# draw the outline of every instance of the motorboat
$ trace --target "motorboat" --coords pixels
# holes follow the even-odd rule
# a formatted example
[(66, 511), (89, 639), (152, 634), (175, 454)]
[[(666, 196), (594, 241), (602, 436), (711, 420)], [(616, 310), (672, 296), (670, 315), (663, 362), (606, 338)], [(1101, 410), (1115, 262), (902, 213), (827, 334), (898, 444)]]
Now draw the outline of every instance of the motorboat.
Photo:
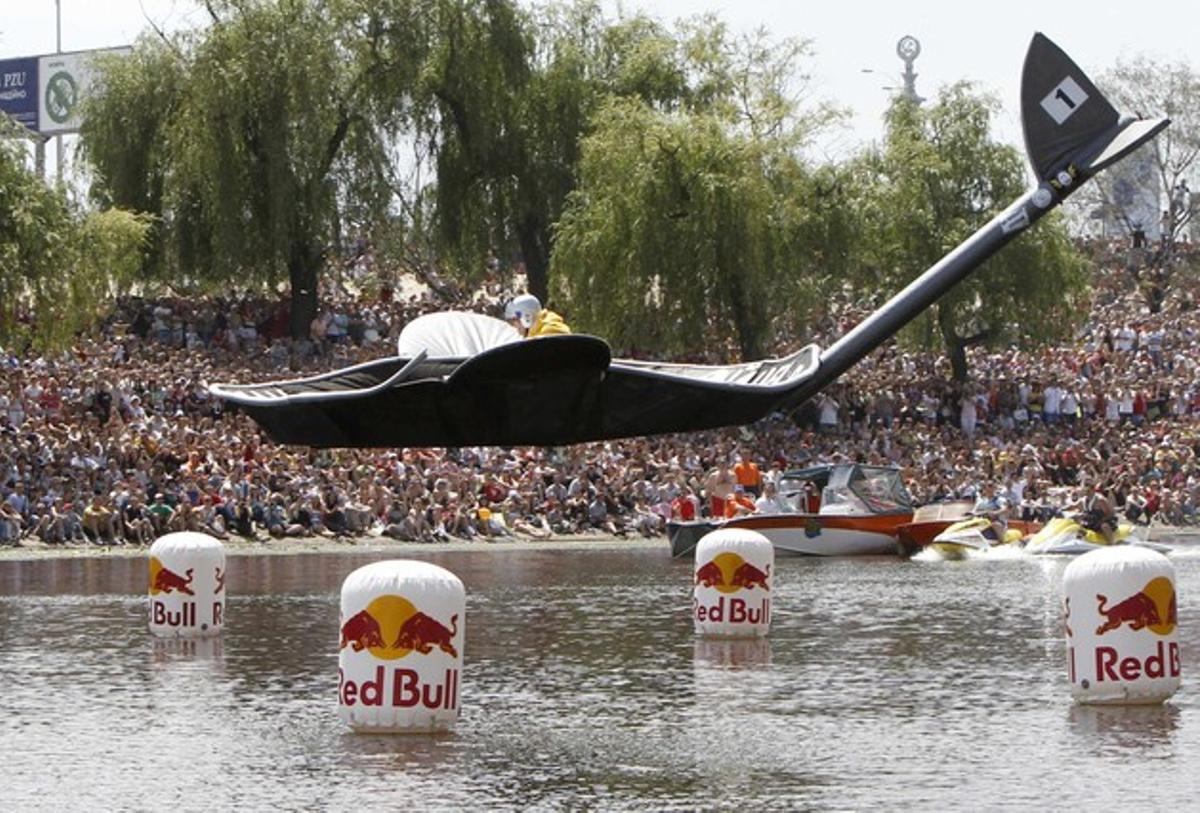
[[(1168, 120), (1122, 117), (1081, 70), (1056, 44), (1036, 33), (1026, 54), (1021, 81), (1021, 108), (1026, 150), (1037, 183), (828, 348), (809, 345), (786, 356), (727, 365), (706, 365), (614, 358), (607, 341), (589, 335), (560, 335), (523, 339), (500, 321), (480, 315), (445, 313), (413, 321), (401, 335), (396, 355), (312, 377), (262, 383), (212, 384), (210, 393), (253, 418), (275, 442), (315, 447), (368, 448), (557, 445), (750, 424), (776, 411), (791, 412), (830, 384), (1057, 206), (1096, 173), (1127, 156), (1170, 124)], [(912, 512), (908, 506), (893, 505), (886, 513), (842, 514), (817, 514), (803, 530), (777, 519), (757, 519), (761, 528), (784, 524), (777, 537), (806, 550), (815, 536), (831, 539), (845, 529), (843, 550), (881, 550), (896, 518)]]
[(913, 519), (912, 502), (897, 468), (850, 463), (837, 463), (787, 472), (779, 478), (778, 493), (787, 510), (782, 513), (755, 513), (737, 517), (667, 523), (673, 557), (691, 555), (700, 538), (717, 528), (739, 528), (757, 531), (765, 536), (778, 552), (817, 556), (889, 555), (898, 553), (897, 528)]
[(995, 547), (1018, 544), (1024, 536), (1022, 530), (1015, 527), (1007, 527), (1003, 539), (995, 539), (991, 521), (985, 516), (974, 516), (952, 524), (936, 536), (928, 547), (945, 559), (961, 559), (972, 553), (985, 553)]
[(1080, 555), (1112, 544), (1134, 545), (1149, 548), (1161, 553), (1169, 552), (1172, 547), (1142, 539), (1135, 534), (1133, 526), (1127, 523), (1119, 524), (1112, 543), (1107, 542), (1104, 537), (1092, 530), (1085, 527), (1074, 517), (1058, 517), (1051, 520), (1037, 533), (1029, 537), (1024, 543), (1025, 552), (1036, 555)]

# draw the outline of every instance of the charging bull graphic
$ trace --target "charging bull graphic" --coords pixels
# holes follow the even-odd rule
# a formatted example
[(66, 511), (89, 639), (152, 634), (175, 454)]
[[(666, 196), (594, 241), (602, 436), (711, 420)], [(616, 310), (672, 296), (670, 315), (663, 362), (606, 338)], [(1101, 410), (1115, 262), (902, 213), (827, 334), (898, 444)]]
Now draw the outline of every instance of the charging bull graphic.
[(339, 649), (343, 649), (349, 644), (354, 651), (358, 652), (366, 648), (383, 647), (384, 643), (380, 626), (377, 620), (367, 611), (363, 610), (353, 616), (341, 626), (341, 641)]
[(1105, 621), (1096, 629), (1096, 635), (1103, 635), (1126, 624), (1135, 631), (1147, 628), (1160, 635), (1165, 635), (1173, 631), (1177, 623), (1177, 602), (1173, 584), (1167, 578), (1159, 577), (1152, 580), (1140, 591), (1109, 607), (1107, 597), (1097, 593), (1098, 611)]
[(753, 589), (756, 585), (764, 590), (770, 590), (767, 580), (769, 576), (771, 565), (765, 565), (765, 571), (761, 570), (748, 562), (743, 562), (736, 570), (730, 583), (735, 587), (741, 587), (747, 589)]
[(698, 568), (695, 574), (695, 584), (701, 584), (706, 588), (725, 586), (725, 581), (724, 576), (715, 559)]
[(422, 612), (417, 612), (404, 622), (394, 643), (392, 648), (414, 650), (422, 654), (428, 654), (434, 646), (453, 657), (457, 657), (457, 652), (452, 643), (453, 638), (457, 633), (457, 614), (452, 616), (450, 629)]
[(695, 573), (695, 584), (708, 588), (715, 588), (724, 593), (731, 593), (743, 589), (753, 589), (757, 587), (770, 591), (768, 582), (771, 565), (767, 564), (763, 570), (743, 559), (740, 555), (729, 552), (724, 552), (717, 555), (710, 561), (698, 568)]
[(151, 588), (153, 593), (170, 593), (174, 590), (187, 595), (195, 595), (193, 591), (189, 586), (193, 580), (193, 568), (185, 570), (186, 579), (165, 567), (160, 567), (156, 572)]
[(342, 624), (340, 650), (350, 646), (355, 653), (366, 649), (377, 658), (391, 660), (404, 657), (411, 651), (427, 655), (436, 647), (452, 657), (459, 657), (453, 642), (458, 632), (458, 614), (452, 615), (450, 628), (434, 618), (418, 610), (407, 600), (397, 596), (385, 596), (373, 602), (366, 608), (351, 617)]

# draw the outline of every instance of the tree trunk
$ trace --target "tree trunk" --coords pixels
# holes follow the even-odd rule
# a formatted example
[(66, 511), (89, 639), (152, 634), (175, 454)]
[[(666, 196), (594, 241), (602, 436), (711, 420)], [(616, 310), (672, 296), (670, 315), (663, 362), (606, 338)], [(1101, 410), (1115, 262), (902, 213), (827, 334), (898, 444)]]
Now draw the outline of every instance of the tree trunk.
[(320, 255), (305, 241), (293, 243), (288, 263), (288, 269), (291, 292), (290, 332), (293, 339), (308, 338), (311, 324), (317, 313), (317, 285), (321, 262)]
[(733, 276), (729, 288), (729, 303), (731, 307), (741, 355), (742, 362), (763, 358), (761, 320), (753, 313), (745, 291), (738, 278)]
[(526, 268), (528, 292), (533, 294), (543, 303), (549, 304), (548, 273), (549, 255), (536, 215), (528, 215), (520, 221), (518, 228), (518, 236), (523, 260)]
[(968, 368), (966, 354), (967, 341), (959, 336), (953, 326), (950, 312), (946, 309), (938, 308), (937, 320), (946, 350), (952, 366), (952, 376), (955, 381), (966, 381), (968, 373)]

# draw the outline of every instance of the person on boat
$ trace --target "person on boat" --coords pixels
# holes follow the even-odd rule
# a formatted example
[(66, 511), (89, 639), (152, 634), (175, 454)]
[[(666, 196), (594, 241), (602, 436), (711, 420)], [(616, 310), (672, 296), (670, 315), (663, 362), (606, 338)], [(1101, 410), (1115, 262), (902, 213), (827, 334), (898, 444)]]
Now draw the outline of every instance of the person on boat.
[(1105, 539), (1106, 544), (1112, 544), (1115, 540), (1115, 536), (1118, 525), (1118, 521), (1115, 509), (1112, 502), (1105, 493), (1102, 482), (1095, 482), (1091, 485), (1088, 495), (1083, 499), (1082, 512), (1079, 519), (1082, 526), (1097, 533)]
[(736, 485), (733, 495), (725, 502), (725, 514), (727, 518), (731, 518), (755, 513), (756, 509), (755, 501), (751, 497), (746, 494), (744, 487), (740, 485)]
[(778, 488), (774, 480), (764, 480), (763, 493), (755, 501), (755, 507), (756, 513), (765, 514), (776, 514), (791, 513), (792, 510), (778, 493)]
[(571, 330), (559, 314), (543, 307), (537, 297), (531, 294), (522, 294), (509, 301), (505, 308), (505, 318), (524, 338), (532, 338), (537, 336), (570, 334)]
[(762, 474), (757, 464), (749, 458), (747, 452), (742, 452), (737, 456), (734, 471), (737, 484), (743, 487), (744, 491), (753, 498), (757, 498), (762, 490)]
[(727, 516), (726, 504), (733, 496), (736, 484), (736, 478), (730, 467), (718, 461), (716, 465), (707, 475), (704, 482), (704, 493), (708, 501), (709, 516), (713, 518), (719, 518)]
[(1002, 496), (997, 495), (995, 484), (989, 481), (984, 483), (972, 510), (974, 516), (988, 518), (990, 525), (983, 532), (984, 536), (999, 542), (1004, 541), (1007, 530), (1008, 500)]

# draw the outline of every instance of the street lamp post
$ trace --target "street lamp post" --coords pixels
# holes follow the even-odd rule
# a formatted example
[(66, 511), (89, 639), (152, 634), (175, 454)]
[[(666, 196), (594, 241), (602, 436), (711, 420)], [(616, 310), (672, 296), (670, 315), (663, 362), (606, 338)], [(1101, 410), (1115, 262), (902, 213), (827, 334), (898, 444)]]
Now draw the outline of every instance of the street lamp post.
[[(919, 41), (911, 35), (906, 35), (898, 41), (896, 48), (897, 54), (905, 64), (904, 72), (899, 76), (903, 81), (903, 86), (881, 86), (884, 90), (895, 93), (909, 101), (919, 104), (925, 100), (916, 92), (915, 81), (918, 75), (913, 69), (913, 63), (922, 50)], [(861, 72), (865, 74), (890, 73), (883, 71), (877, 71), (871, 68), (860, 68)]]
[(903, 97), (912, 102), (918, 104), (925, 100), (916, 92), (915, 83), (918, 74), (913, 71), (913, 65), (922, 50), (919, 41), (911, 35), (905, 35), (898, 42), (896, 48), (897, 54), (905, 64), (905, 70), (902, 76), (904, 82)]

